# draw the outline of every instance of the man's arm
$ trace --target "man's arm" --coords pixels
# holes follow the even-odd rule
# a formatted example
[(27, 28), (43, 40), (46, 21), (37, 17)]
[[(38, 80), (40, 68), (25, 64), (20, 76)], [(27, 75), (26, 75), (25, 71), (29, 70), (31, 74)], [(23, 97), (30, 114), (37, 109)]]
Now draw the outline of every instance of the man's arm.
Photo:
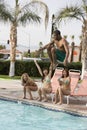
[(47, 49), (48, 46), (53, 46), (54, 44), (53, 40), (52, 42), (51, 42), (47, 44), (43, 47), (38, 50), (41, 51), (45, 49)]

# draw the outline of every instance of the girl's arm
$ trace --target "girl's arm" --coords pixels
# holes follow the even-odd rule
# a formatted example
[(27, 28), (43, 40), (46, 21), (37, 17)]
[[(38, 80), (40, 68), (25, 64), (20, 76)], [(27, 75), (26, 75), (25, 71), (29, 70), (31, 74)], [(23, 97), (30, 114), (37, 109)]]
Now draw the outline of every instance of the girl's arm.
[(34, 58), (34, 62), (41, 76), (43, 76), (42, 70), (41, 69), (39, 65), (35, 59)]

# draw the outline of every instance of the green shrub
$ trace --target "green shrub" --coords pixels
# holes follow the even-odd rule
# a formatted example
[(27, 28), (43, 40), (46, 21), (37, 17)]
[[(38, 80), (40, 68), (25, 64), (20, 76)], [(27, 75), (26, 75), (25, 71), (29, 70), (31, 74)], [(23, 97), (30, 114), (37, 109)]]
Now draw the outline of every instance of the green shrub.
[[(28, 76), (35, 77), (40, 77), (40, 75), (38, 71), (36, 66), (33, 61), (16, 61), (15, 64), (15, 74), (16, 76), (20, 76), (24, 73), (28, 73), (30, 75)], [(8, 75), (9, 73), (10, 61), (0, 61), (0, 74), (4, 75)], [(80, 62), (73, 62), (71, 63), (70, 63), (67, 65), (68, 69), (72, 69), (79, 70), (81, 71), (82, 65)], [(49, 68), (50, 64), (51, 63), (47, 62), (38, 61), (38, 63), (43, 71), (44, 68)], [(63, 67), (63, 65), (59, 65), (59, 67)]]
[(81, 72), (82, 68), (82, 63), (80, 62), (74, 62), (70, 63), (67, 65), (68, 69), (71, 69), (80, 70)]
[[(81, 72), (82, 67), (82, 63), (80, 62), (70, 62), (72, 63), (68, 63), (66, 67), (69, 69), (71, 69), (80, 70)], [(60, 64), (59, 63), (59, 67), (64, 67), (64, 65)]]
[(0, 61), (0, 74), (4, 75), (8, 75), (9, 74), (9, 70), (10, 62), (8, 61)]
[(16, 61), (15, 66), (15, 75), (20, 76), (21, 76), (21, 73), (22, 75), (25, 71), (25, 63), (22, 61)]

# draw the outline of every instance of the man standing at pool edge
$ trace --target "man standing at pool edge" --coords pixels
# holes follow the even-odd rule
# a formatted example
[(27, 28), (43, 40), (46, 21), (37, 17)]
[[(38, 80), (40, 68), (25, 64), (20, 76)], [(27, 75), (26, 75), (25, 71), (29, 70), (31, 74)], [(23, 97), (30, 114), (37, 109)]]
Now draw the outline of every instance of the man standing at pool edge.
[(45, 49), (47, 49), (48, 55), (50, 59), (51, 63), (51, 64), (53, 67), (54, 69), (58, 64), (58, 62), (62, 62), (66, 67), (67, 61), (68, 63), (69, 50), (68, 43), (65, 39), (61, 37), (61, 32), (59, 30), (55, 30), (53, 33), (53, 38), (52, 42), (51, 42), (43, 47), (44, 48), (42, 48), (38, 51), (41, 51)]

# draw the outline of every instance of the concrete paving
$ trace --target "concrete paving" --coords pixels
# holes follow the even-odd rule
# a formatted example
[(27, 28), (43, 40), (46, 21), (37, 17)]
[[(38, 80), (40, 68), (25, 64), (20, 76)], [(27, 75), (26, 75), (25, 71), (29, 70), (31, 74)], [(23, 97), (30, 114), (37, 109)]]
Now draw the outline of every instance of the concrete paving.
[[(49, 96), (49, 102), (40, 102), (35, 99), (38, 97), (38, 93), (36, 92), (31, 93), (33, 94), (35, 100), (29, 100), (29, 96), (27, 92), (27, 99), (23, 99), (23, 86), (21, 85), (21, 81), (19, 80), (14, 80), (0, 79), (0, 99), (9, 99), (23, 102), (24, 103), (30, 103), (44, 107), (49, 109), (58, 110), (66, 111), (70, 113), (79, 114), (85, 116), (87, 116), (87, 97), (74, 97), (76, 98), (72, 97), (70, 99), (70, 103), (68, 106), (66, 103), (66, 99), (64, 96), (64, 104), (60, 105), (52, 103), (52, 101), (50, 95)], [(39, 87), (41, 86), (41, 84), (38, 80), (38, 82), (36, 82)]]

